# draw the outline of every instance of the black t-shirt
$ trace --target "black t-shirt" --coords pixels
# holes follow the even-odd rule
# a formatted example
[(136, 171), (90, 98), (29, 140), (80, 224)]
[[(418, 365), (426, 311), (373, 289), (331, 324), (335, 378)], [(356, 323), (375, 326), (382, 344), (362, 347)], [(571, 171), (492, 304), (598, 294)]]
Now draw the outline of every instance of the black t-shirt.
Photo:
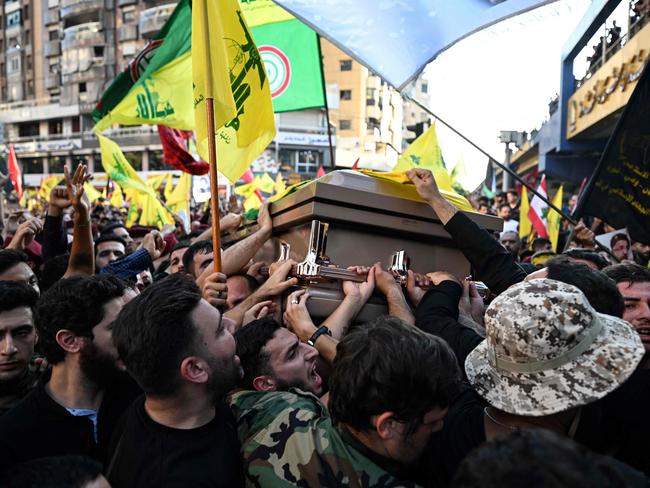
[(232, 414), (225, 404), (218, 405), (215, 419), (200, 428), (186, 430), (170, 428), (154, 422), (147, 414), (144, 407), (144, 396), (137, 399), (125, 414), (122, 425), (113, 439), (106, 470), (108, 479), (114, 488), (131, 487), (235, 487), (244, 486), (244, 480), (240, 452), (240, 447)]

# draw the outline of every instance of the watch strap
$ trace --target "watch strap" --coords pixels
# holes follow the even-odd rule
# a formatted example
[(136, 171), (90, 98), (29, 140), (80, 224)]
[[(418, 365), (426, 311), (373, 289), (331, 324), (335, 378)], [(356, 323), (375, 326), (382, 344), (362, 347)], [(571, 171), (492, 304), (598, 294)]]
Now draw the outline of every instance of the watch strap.
[(312, 335), (307, 341), (307, 344), (313, 347), (315, 347), (315, 343), (318, 338), (322, 335), (325, 334), (331, 336), (332, 334), (330, 330), (327, 326), (320, 326)]

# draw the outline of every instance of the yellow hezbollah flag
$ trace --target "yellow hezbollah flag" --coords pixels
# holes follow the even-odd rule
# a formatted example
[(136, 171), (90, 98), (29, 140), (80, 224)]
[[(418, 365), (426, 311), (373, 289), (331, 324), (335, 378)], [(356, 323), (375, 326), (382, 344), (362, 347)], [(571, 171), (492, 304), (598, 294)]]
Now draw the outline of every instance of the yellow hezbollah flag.
[(103, 196), (102, 195), (94, 186), (87, 182), (83, 184), (84, 191), (90, 202), (93, 203)]
[(149, 186), (155, 191), (157, 192), (167, 177), (168, 173), (164, 173), (160, 174), (148, 175), (146, 183)]
[(115, 207), (120, 208), (124, 205), (124, 200), (121, 189), (116, 185), (115, 184), (115, 188), (111, 196), (110, 200), (110, 204)]
[[(359, 172), (365, 175), (402, 184), (413, 184), (406, 175), (405, 171), (399, 171), (383, 172), (364, 169), (360, 169)], [(452, 191), (448, 191), (440, 188), (440, 192), (445, 199), (454, 205), (459, 209), (465, 211), (474, 212), (475, 210), (466, 198)]]
[(253, 182), (235, 187), (233, 190), (234, 193), (241, 196), (248, 197), (252, 194), (254, 193), (257, 188), (255, 181), (253, 181)]
[(171, 210), (175, 213), (179, 213), (184, 210), (189, 215), (190, 196), (192, 180), (192, 175), (188, 173), (183, 172), (180, 177), (178, 182), (167, 200), (167, 204), (170, 210)]
[(528, 216), (529, 208), (529, 200), (527, 194), (527, 190), (525, 186), (522, 189), (520, 207), (519, 236), (521, 239), (529, 237), (531, 233), (532, 229), (532, 225), (530, 220)]
[(178, 129), (191, 130), (194, 126), (194, 119), (192, 111), (191, 74), (192, 57), (190, 51), (187, 52), (164, 66), (133, 87), (129, 92), (104, 118), (99, 121), (92, 130), (97, 133), (102, 132), (114, 124), (131, 125), (155, 125), (159, 124)]
[(262, 177), (257, 177), (253, 180), (259, 190), (265, 193), (273, 193), (275, 186), (275, 181), (265, 172)]
[[(174, 224), (173, 218), (163, 206), (156, 196), (155, 191), (144, 182), (130, 164), (117, 144), (101, 134), (97, 134), (100, 144), (102, 164), (108, 176), (125, 191), (128, 189), (136, 190), (138, 203), (143, 211), (139, 222), (143, 225), (154, 225), (161, 228), (166, 224)], [(133, 194), (132, 199), (131, 206), (133, 206)]]
[(43, 180), (39, 189), (37, 193), (37, 197), (41, 198), (48, 199), (51, 192), (53, 188), (57, 186), (62, 179), (62, 177), (58, 175), (49, 176)]
[(206, 99), (213, 98), (217, 148), (218, 168), (232, 183), (236, 182), (254, 160), (271, 142), (275, 134), (275, 122), (268, 78), (261, 58), (236, 0), (195, 0), (192, 9), (192, 74), (194, 89), (194, 114), (196, 123), (197, 149), (202, 158), (208, 161), (208, 141)]
[[(559, 237), (562, 216), (557, 212), (549, 207), (547, 219), (549, 238), (551, 242), (553, 250), (557, 253), (557, 248)], [(551, 202), (554, 206), (561, 209), (562, 205), (563, 191), (563, 186), (561, 185)]]
[(430, 170), (433, 174), (439, 189), (453, 192), (452, 180), (445, 167), (435, 128), (435, 123), (430, 128), (415, 140), (400, 157), (396, 165), (393, 169), (393, 172), (402, 172), (417, 167)]
[(165, 182), (164, 192), (165, 202), (169, 201), (171, 195), (172, 195), (174, 187), (173, 186), (173, 176), (171, 173), (167, 173), (166, 184)]
[(244, 209), (245, 213), (252, 209), (256, 209), (261, 207), (261, 202), (257, 194), (255, 193), (251, 193), (245, 200), (243, 204)]
[(274, 190), (275, 190), (275, 194), (281, 194), (285, 192), (286, 188), (286, 184), (281, 174), (281, 173), (278, 172), (277, 177), (276, 175)]

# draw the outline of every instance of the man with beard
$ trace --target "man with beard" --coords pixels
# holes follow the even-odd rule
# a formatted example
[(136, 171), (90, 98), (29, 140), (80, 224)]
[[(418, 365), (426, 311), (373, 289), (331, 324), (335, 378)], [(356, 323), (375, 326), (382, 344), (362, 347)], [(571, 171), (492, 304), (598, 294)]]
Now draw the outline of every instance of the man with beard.
[(123, 305), (125, 286), (118, 278), (105, 275), (68, 278), (58, 281), (41, 297), (34, 315), (41, 348), (52, 367), (51, 374), (45, 375), (37, 387), (10, 411), (0, 418), (0, 468), (7, 467), (36, 458), (73, 454), (90, 456), (102, 461), (115, 422), (138, 391), (121, 377), (116, 366), (117, 354), (111, 338), (112, 324)]
[(129, 408), (113, 438), (107, 464), (107, 477), (112, 486), (154, 486), (177, 487), (193, 486), (232, 487), (243, 486), (243, 476), (234, 419), (223, 399), (243, 374), (235, 351), (235, 341), (218, 310), (201, 297), (201, 291), (190, 277), (177, 273), (153, 284), (124, 308), (115, 322), (113, 334), (120, 357), (145, 394)]

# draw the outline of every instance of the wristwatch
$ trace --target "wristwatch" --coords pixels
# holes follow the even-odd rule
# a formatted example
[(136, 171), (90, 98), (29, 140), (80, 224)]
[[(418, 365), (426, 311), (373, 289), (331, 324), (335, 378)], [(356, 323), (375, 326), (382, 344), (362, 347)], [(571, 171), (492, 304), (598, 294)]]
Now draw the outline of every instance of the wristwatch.
[(315, 343), (318, 338), (322, 335), (325, 334), (329, 336), (333, 335), (332, 334), (330, 330), (327, 326), (320, 326), (314, 333), (307, 341), (307, 344), (313, 347), (315, 347)]

